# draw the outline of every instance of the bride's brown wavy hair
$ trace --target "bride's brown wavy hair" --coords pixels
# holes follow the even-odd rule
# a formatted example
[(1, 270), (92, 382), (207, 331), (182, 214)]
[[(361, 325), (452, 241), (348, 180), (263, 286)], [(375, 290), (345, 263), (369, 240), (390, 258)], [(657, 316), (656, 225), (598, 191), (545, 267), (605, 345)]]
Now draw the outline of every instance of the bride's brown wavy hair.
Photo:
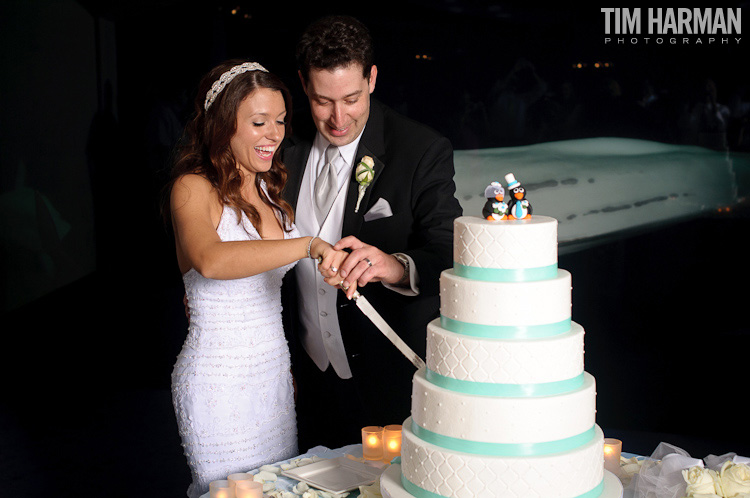
[[(223, 73), (246, 60), (230, 60), (222, 63), (210, 71), (200, 82), (195, 102), (195, 115), (187, 125), (181, 143), (177, 148), (169, 189), (180, 176), (191, 173), (200, 175), (207, 179), (216, 190), (223, 204), (236, 210), (240, 219), (240, 210), (244, 212), (257, 230), (261, 233), (261, 220), (257, 210), (241, 196), (242, 177), (230, 147), (230, 141), (237, 129), (237, 110), (243, 100), (253, 92), (262, 88), (278, 91), (282, 94), (286, 107), (285, 132), (288, 137), (291, 132), (291, 94), (282, 81), (272, 73), (260, 71), (250, 71), (235, 76), (218, 95), (208, 109), (204, 109), (206, 94)], [(255, 184), (264, 203), (280, 208), (283, 229), (288, 232), (294, 217), (292, 208), (281, 196), (287, 177), (287, 171), (280, 158), (278, 147), (272, 159), (272, 165), (269, 171), (255, 174)], [(261, 187), (261, 180), (266, 182), (267, 197)]]

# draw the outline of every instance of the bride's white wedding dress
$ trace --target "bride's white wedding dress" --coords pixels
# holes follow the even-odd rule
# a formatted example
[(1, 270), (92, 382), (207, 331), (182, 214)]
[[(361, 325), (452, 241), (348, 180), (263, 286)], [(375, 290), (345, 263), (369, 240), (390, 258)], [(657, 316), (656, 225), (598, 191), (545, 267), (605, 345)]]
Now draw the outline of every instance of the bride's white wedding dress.
[[(297, 454), (297, 436), (289, 353), (281, 321), (281, 300), (280, 291), (282, 276), (295, 265), (291, 264), (255, 276), (233, 280), (214, 280), (205, 278), (192, 268), (183, 276), (190, 315), (188, 335), (172, 372), (172, 398), (181, 437), (193, 480), (187, 495), (194, 498), (207, 492), (210, 481), (226, 479), (230, 473), (247, 471), (265, 464), (285, 459)], [(225, 207), (217, 231), (222, 241), (257, 240), (261, 237), (243, 212), (239, 223), (234, 209)], [(295, 226), (284, 238), (300, 237)]]

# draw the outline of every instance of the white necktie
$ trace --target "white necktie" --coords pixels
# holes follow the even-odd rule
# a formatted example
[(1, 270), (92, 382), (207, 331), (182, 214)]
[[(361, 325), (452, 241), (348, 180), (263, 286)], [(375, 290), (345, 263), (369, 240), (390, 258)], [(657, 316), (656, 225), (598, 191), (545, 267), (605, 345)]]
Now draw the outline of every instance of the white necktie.
[(333, 145), (329, 145), (325, 152), (325, 164), (317, 178), (315, 184), (315, 213), (319, 224), (322, 225), (336, 197), (338, 188), (338, 182), (336, 169), (333, 163), (339, 155), (339, 148)]

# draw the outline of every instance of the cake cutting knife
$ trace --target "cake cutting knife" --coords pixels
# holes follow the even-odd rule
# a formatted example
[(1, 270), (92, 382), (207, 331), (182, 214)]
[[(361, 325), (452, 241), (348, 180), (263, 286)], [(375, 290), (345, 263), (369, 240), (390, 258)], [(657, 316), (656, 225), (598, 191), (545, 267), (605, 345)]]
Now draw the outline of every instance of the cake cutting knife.
[[(400, 337), (387, 323), (382, 317), (374, 308), (365, 297), (355, 290), (352, 298), (357, 306), (363, 313), (383, 334), (392, 344), (396, 346), (407, 359), (418, 369), (425, 367), (425, 363)], [(347, 291), (343, 284), (339, 284), (340, 289)]]

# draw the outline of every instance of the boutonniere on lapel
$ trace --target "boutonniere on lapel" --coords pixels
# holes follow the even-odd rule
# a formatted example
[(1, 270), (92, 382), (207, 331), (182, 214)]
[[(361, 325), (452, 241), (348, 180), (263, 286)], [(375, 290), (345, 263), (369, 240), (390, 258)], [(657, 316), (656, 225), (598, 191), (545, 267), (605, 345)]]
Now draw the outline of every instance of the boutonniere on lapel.
[(364, 156), (358, 164), (355, 171), (355, 178), (359, 185), (358, 188), (358, 197), (355, 209), (355, 213), (357, 213), (362, 199), (365, 193), (366, 189), (370, 184), (374, 177), (374, 160), (369, 156)]

